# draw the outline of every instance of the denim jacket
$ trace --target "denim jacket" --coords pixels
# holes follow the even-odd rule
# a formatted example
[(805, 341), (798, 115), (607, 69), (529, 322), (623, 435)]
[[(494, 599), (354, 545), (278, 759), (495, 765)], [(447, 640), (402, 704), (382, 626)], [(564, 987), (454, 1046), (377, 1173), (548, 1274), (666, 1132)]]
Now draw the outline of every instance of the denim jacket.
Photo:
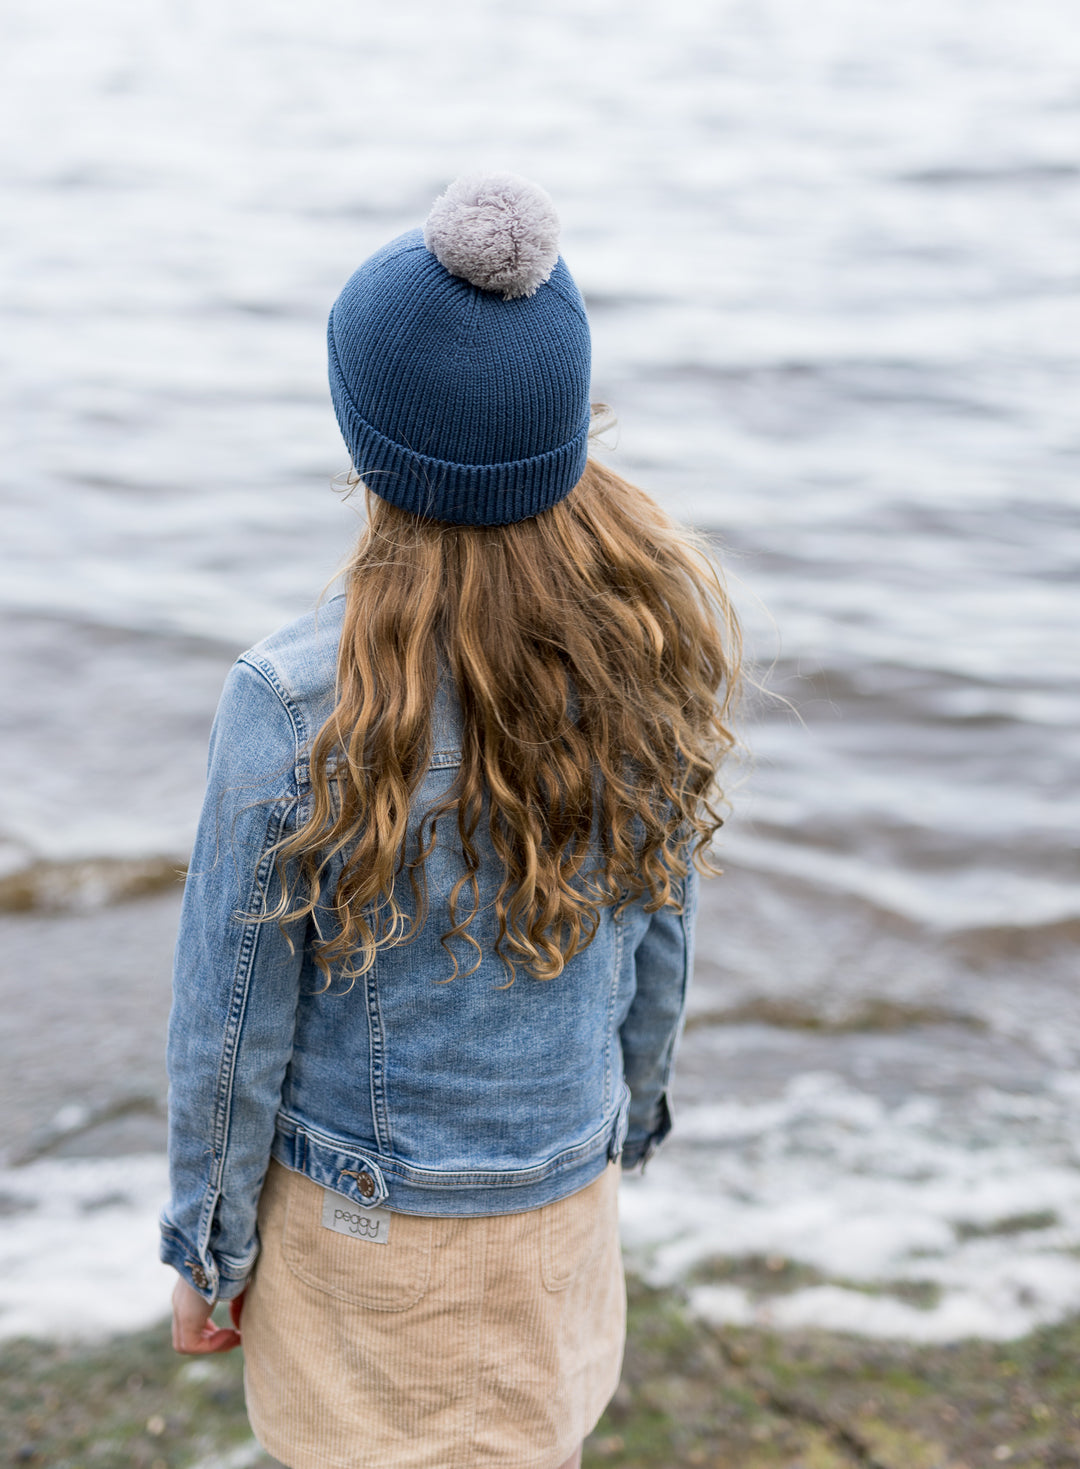
[[(684, 882), (681, 910), (603, 909), (595, 939), (554, 979), (540, 982), (520, 969), (512, 985), (493, 947), (495, 928), (483, 906), (472, 923), (484, 957), (475, 972), (448, 979), (453, 967), (439, 938), (448, 929), (446, 898), (462, 867), (453, 818), (440, 824), (438, 844), (426, 864), (429, 915), (419, 934), (407, 944), (380, 950), (374, 966), (350, 986), (337, 980), (327, 988), (297, 927), (251, 921), (274, 882), (271, 849), (303, 816), (308, 795), (307, 749), (332, 708), (344, 598), (336, 598), (242, 654), (227, 680), (211, 736), (207, 793), (186, 885), (177, 948), (169, 1038), (171, 1199), (162, 1219), (162, 1257), (208, 1299), (233, 1297), (243, 1289), (257, 1253), (256, 1208), (270, 1156), (363, 1207), (442, 1216), (509, 1213), (533, 1209), (583, 1188), (620, 1154), (626, 1167), (643, 1161), (670, 1128), (666, 1090), (690, 975), (696, 878)], [(436, 703), (433, 756), (413, 804), (412, 823), (449, 789), (460, 761), (457, 704), (444, 693)]]

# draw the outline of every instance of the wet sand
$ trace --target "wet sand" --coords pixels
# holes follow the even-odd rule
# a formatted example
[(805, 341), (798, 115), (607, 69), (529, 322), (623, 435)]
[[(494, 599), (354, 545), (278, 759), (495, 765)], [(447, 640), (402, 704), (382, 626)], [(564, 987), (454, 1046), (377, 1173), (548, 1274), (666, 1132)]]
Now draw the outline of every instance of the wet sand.
[[(52, 1149), (102, 1157), (121, 1152), (162, 1151), (165, 1146), (164, 1106), (166, 1091), (164, 1039), (170, 999), (170, 974), (180, 896), (178, 891), (87, 913), (35, 913), (0, 915), (0, 945), (5, 959), (0, 973), (0, 1149), (12, 1160), (51, 1141), (50, 1124), (66, 1111), (71, 1137)], [(146, 1107), (87, 1131), (79, 1130), (78, 1108), (88, 1120), (139, 1098)]]

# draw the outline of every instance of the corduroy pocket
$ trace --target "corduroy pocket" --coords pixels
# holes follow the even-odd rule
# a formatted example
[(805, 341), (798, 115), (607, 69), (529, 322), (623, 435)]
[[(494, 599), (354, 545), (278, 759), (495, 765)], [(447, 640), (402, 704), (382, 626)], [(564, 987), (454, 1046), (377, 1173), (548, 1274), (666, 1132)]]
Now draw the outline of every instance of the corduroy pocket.
[(385, 1245), (336, 1233), (322, 1224), (323, 1188), (300, 1174), (288, 1173), (281, 1245), (282, 1255), (290, 1271), (304, 1283), (340, 1301), (378, 1311), (403, 1311), (420, 1302), (429, 1287), (436, 1220), (401, 1214), (392, 1214), (388, 1239)]
[(597, 1262), (618, 1227), (617, 1208), (617, 1191), (620, 1172), (618, 1164), (611, 1164), (601, 1176), (583, 1190), (541, 1208), (539, 1222), (541, 1277), (547, 1290), (555, 1292), (567, 1289)]

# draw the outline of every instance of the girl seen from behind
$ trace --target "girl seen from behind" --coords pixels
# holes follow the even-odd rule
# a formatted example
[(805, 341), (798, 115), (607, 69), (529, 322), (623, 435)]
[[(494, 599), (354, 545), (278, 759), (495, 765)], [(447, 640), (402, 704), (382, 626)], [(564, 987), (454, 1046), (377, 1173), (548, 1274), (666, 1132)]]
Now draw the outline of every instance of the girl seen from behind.
[(178, 1269), (173, 1340), (182, 1352), (229, 1350), (240, 1336), (209, 1321), (214, 1301), (228, 1299), (244, 1336), (247, 1406), (259, 1442), (289, 1467), (556, 1469), (571, 1465), (618, 1383), (626, 1312), (615, 1203), (619, 1171), (643, 1163), (671, 1126), (666, 1093), (690, 975), (698, 875), (719, 822), (717, 768), (733, 742), (726, 719), (737, 688), (737, 626), (709, 557), (646, 496), (588, 457), (590, 345), (583, 304), (557, 248), (557, 220), (545, 193), (512, 175), (459, 180), (437, 201), (425, 227), (397, 238), (360, 266), (333, 307), (329, 335), (331, 395), (369, 511), (343, 594), (244, 653), (229, 676), (211, 737), (208, 791), (184, 896), (169, 1042), (172, 1197), (163, 1219), (163, 1257)]

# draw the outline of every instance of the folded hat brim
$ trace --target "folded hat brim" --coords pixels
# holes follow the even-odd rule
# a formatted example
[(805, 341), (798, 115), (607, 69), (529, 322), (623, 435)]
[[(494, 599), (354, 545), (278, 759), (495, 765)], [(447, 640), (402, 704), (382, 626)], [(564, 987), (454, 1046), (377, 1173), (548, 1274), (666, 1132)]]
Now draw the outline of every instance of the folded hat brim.
[(362, 418), (349, 393), (336, 350), (332, 315), (328, 330), (329, 379), (335, 413), (358, 476), (372, 492), (403, 510), (455, 524), (498, 525), (530, 518), (558, 503), (575, 487), (584, 472), (588, 450), (589, 418), (587, 413), (577, 433), (569, 441), (545, 453), (513, 461), (476, 465), (454, 463), (428, 456), (386, 437)]

